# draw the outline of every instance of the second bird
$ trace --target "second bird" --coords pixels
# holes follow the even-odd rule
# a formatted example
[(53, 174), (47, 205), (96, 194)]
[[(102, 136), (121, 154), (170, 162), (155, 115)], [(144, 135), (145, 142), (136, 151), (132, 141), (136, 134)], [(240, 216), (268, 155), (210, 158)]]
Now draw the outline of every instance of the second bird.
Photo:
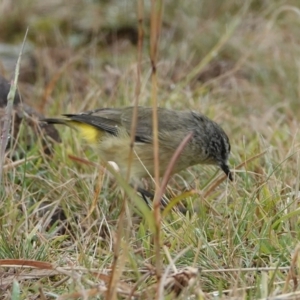
[[(159, 168), (161, 177), (166, 170), (172, 156), (182, 141), (188, 134), (192, 133), (192, 137), (186, 145), (180, 155), (173, 169), (174, 174), (190, 166), (198, 164), (203, 164), (218, 165), (232, 181), (232, 176), (228, 164), (228, 159), (230, 152), (230, 143), (226, 134), (219, 125), (202, 114), (194, 111), (179, 111), (162, 108), (157, 109), (158, 118)], [(49, 118), (41, 121), (56, 124), (63, 124), (71, 127), (77, 129), (82, 136), (90, 144), (94, 144), (101, 158), (105, 162), (112, 161), (116, 163), (120, 170), (121, 174), (125, 177), (127, 172), (130, 149), (130, 135), (134, 107), (127, 107), (125, 108), (102, 108), (77, 114), (67, 114), (60, 118)], [(134, 151), (134, 157), (131, 165), (130, 178), (130, 182), (134, 185), (140, 185), (140, 179), (154, 174), (153, 137), (152, 112), (153, 108), (138, 106), (138, 113), (135, 136)]]

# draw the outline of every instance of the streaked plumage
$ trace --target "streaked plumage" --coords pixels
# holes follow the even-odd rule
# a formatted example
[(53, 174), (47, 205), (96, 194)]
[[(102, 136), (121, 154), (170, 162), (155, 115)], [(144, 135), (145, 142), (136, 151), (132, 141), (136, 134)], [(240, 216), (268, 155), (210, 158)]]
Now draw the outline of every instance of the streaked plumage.
[[(202, 114), (192, 111), (178, 111), (162, 108), (158, 108), (158, 130), (160, 166), (160, 175), (163, 175), (174, 152), (185, 137), (191, 132), (194, 134), (185, 147), (174, 167), (173, 172), (176, 173), (190, 166), (198, 164), (209, 164), (218, 165), (232, 181), (232, 176), (227, 163), (230, 152), (230, 145), (228, 137), (219, 125)], [(114, 161), (119, 166), (121, 173), (125, 176), (127, 171), (130, 146), (130, 139), (131, 125), (133, 114), (133, 107), (127, 107), (125, 108), (102, 108), (78, 114), (66, 114), (63, 118), (42, 120), (48, 123), (64, 124), (79, 130), (84, 138), (91, 144), (95, 145), (103, 161)], [(131, 182), (135, 183), (141, 178), (154, 174), (153, 143), (152, 108), (148, 107), (138, 107), (138, 116), (135, 137), (135, 142), (134, 146), (135, 156), (131, 166)]]

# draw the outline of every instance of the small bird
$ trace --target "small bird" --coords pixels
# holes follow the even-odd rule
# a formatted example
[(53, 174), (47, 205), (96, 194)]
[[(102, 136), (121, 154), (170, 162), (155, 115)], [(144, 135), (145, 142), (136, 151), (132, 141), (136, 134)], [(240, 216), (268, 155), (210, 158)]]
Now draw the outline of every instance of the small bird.
[[(219, 125), (202, 114), (194, 111), (179, 111), (163, 108), (157, 108), (158, 120), (159, 166), (160, 176), (162, 176), (166, 170), (173, 154), (184, 138), (190, 133), (192, 133), (192, 137), (185, 146), (173, 168), (173, 173), (176, 173), (190, 166), (198, 164), (207, 164), (219, 166), (225, 173), (230, 180), (233, 180), (228, 164), (228, 159), (230, 152), (230, 143), (226, 134)], [(118, 165), (121, 174), (125, 177), (127, 173), (130, 149), (130, 136), (134, 107), (126, 107), (124, 108), (102, 108), (77, 114), (66, 114), (61, 118), (46, 118), (41, 121), (51, 124), (63, 124), (78, 130), (79, 132), (88, 143), (96, 146), (101, 159), (105, 162), (112, 161)], [(154, 175), (153, 134), (152, 113), (154, 108), (138, 106), (134, 148), (133, 146), (134, 156), (131, 164), (130, 175), (130, 183), (135, 186), (140, 186), (140, 179)]]

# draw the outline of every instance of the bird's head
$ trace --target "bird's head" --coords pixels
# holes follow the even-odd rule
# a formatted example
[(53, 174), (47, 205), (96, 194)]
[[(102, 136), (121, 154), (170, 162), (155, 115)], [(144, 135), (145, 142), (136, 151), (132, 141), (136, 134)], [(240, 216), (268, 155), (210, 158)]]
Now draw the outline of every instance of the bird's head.
[(231, 148), (230, 144), (229, 139), (224, 131), (218, 126), (215, 131), (214, 134), (211, 135), (208, 146), (209, 150), (209, 159), (211, 163), (219, 166), (224, 172), (231, 181), (233, 181), (233, 177), (228, 164), (228, 159), (230, 154)]

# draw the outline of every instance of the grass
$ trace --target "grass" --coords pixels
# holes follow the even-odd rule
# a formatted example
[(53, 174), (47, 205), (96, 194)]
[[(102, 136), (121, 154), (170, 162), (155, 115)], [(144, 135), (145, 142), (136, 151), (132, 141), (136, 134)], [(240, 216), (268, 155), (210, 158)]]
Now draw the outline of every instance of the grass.
[[(160, 229), (160, 264), (157, 265), (156, 241), (153, 237), (155, 216), (144, 208), (142, 200), (135, 196), (126, 184), (98, 165), (98, 155), (70, 129), (59, 127), (62, 144), (52, 143), (53, 154), (47, 157), (42, 149), (42, 138), (28, 147), (29, 128), (23, 123), (14, 150), (7, 153), (0, 193), (0, 275), (1, 299), (105, 299), (107, 287), (116, 292), (110, 299), (129, 299), (130, 293), (135, 293), (139, 299), (174, 299), (178, 288), (171, 284), (177, 281), (187, 285), (177, 298), (203, 299), (236, 297), (242, 299), (290, 299), (292, 291), (298, 295), (299, 251), (299, 94), (299, 4), (295, 1), (245, 1), (243, 7), (232, 1), (203, 1), (175, 2), (165, 0), (157, 61), (158, 105), (171, 108), (198, 110), (220, 123), (230, 138), (232, 149), (230, 163), (235, 172), (235, 182), (219, 181), (221, 175), (214, 167), (204, 166), (191, 167), (170, 179), (166, 196), (173, 202), (181, 198), (187, 207), (187, 215), (170, 210), (162, 214)], [(38, 1), (28, 1), (27, 6), (14, 6), (12, 15), (7, 14), (6, 33), (2, 42), (21, 41), (29, 24), (29, 43), (35, 50), (23, 55), (20, 73), (19, 86), (25, 101), (48, 117), (102, 107), (119, 107), (133, 105), (136, 98), (137, 66), (141, 68), (139, 105), (151, 105), (150, 22), (150, 5), (144, 4), (144, 35), (141, 63), (137, 58), (137, 46), (131, 36), (137, 33), (136, 2), (94, 2), (71, 0), (70, 7), (60, 1), (42, 6)], [(156, 284), (159, 265), (161, 287)], [(19, 15), (17, 25), (14, 29), (12, 19)], [(6, 70), (7, 78), (14, 70)], [(13, 166), (8, 158), (14, 158)]]

